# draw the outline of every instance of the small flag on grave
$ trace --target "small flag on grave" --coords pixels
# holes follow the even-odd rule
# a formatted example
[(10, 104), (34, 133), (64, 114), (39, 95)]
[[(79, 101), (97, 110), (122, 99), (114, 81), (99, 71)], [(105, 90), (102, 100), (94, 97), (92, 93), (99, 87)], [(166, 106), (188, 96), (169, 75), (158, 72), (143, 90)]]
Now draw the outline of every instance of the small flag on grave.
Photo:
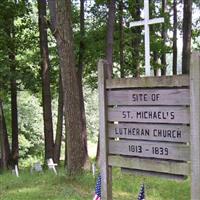
[(101, 200), (101, 178), (100, 174), (99, 174), (96, 184), (95, 192), (95, 196), (94, 196), (93, 200)]
[(145, 191), (144, 184), (142, 184), (139, 195), (138, 196), (138, 200), (145, 200)]

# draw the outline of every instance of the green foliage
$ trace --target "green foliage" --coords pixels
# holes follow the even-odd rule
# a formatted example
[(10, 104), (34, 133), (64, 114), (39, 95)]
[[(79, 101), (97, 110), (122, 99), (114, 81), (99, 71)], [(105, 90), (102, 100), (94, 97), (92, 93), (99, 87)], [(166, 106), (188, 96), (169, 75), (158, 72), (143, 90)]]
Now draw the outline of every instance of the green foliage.
[(84, 93), (85, 100), (86, 118), (87, 125), (87, 129), (88, 139), (92, 142), (97, 142), (99, 130), (98, 125), (99, 122), (98, 121), (99, 118), (98, 113), (98, 97), (97, 90), (92, 90), (88, 87), (87, 86), (84, 88), (85, 94)]
[(24, 159), (29, 157), (29, 155), (36, 156), (41, 156), (43, 153), (44, 148), (43, 135), (43, 126), (42, 109), (40, 105), (39, 104), (39, 100), (28, 92), (21, 92), (19, 93), (18, 102), (18, 107), (19, 127), (19, 144), (20, 148), (19, 150), (20, 158)]
[[(0, 97), (3, 101), (8, 131), (11, 139), (10, 91), (10, 79), (12, 75), (16, 77), (19, 94), (18, 96), (19, 114), (19, 124), (20, 162), (26, 165), (33, 159), (42, 158), (44, 146), (42, 110), (41, 105), (41, 74), (39, 46), (38, 17), (36, 1), (18, 0), (16, 5), (15, 1), (1, 0), (0, 5)], [(88, 133), (88, 139), (93, 142), (97, 142), (98, 128), (98, 111), (97, 82), (97, 63), (100, 58), (105, 58), (107, 22), (107, 1), (103, 0), (98, 0), (94, 1), (87, 1), (85, 4), (85, 14), (84, 57), (84, 76), (86, 113)], [(136, 0), (125, 0), (123, 12), (124, 46), (125, 75), (130, 77), (134, 76), (136, 72), (136, 66), (139, 65), (141, 70), (141, 75), (144, 71), (144, 33), (143, 28), (130, 28), (129, 23), (133, 21), (137, 21), (142, 19), (142, 14), (138, 15), (136, 7), (138, 6), (142, 12), (143, 7), (143, 1), (139, 1), (139, 5), (136, 4)], [(151, 60), (151, 64), (155, 69), (164, 67), (160, 63), (160, 58), (163, 53), (170, 54), (172, 49), (172, 38), (168, 37), (165, 44), (161, 37), (161, 24), (151, 25), (151, 53), (157, 52), (158, 56), (158, 61)], [(55, 40), (49, 30), (49, 46), (51, 66), (50, 72), (51, 74), (51, 87), (54, 101), (55, 102), (58, 95), (58, 82), (59, 60)], [(165, 28), (170, 36), (172, 29), (172, 0), (168, 0), (168, 13), (162, 13), (161, 8), (161, 1), (155, 0), (151, 0), (151, 17), (165, 17)], [(119, 1), (116, 1), (116, 20), (114, 38), (114, 68), (115, 78), (120, 76), (120, 55), (119, 12)], [(76, 62), (78, 63), (80, 38), (80, 8), (78, 0), (74, 0), (72, 8), (73, 13), (72, 18), (75, 43)], [(193, 48), (200, 50), (200, 37), (199, 16), (194, 15), (192, 35), (193, 39)], [(9, 57), (9, 53), (14, 53), (16, 58), (15, 64), (16, 66), (16, 73), (11, 75), (10, 68), (11, 63)], [(199, 0), (193, 1), (194, 12), (199, 13)], [(54, 102), (52, 106), (56, 106), (53, 113), (55, 117), (57, 108), (56, 103)], [(181, 23), (182, 17), (179, 20), (179, 32), (181, 29)], [(179, 6), (183, 4), (180, 1)], [(10, 36), (9, 31), (13, 33)], [(179, 16), (183, 13), (179, 12)], [(14, 18), (14, 25), (12, 23)]]
[[(66, 175), (64, 171), (60, 169), (57, 177), (53, 173), (49, 172), (50, 171), (38, 174), (36, 173), (30, 174), (30, 172), (21, 170), (19, 171), (20, 175), (18, 178), (8, 173), (1, 175), (0, 183), (1, 187), (0, 194), (0, 199), (7, 200), (42, 200), (46, 199), (51, 200), (87, 200), (92, 199), (94, 194), (95, 188), (95, 184), (96, 180), (93, 178), (91, 173), (85, 173), (76, 176), (72, 178)], [(177, 199), (182, 200), (186, 200), (190, 199), (190, 195), (189, 180), (180, 182), (167, 180), (159, 178), (152, 178), (150, 177), (146, 178), (139, 176), (135, 176), (125, 175), (121, 174), (120, 169), (113, 169), (113, 200), (128, 200), (137, 199), (140, 188), (142, 183), (146, 184), (145, 185), (145, 191), (146, 199), (151, 200), (172, 200)]]

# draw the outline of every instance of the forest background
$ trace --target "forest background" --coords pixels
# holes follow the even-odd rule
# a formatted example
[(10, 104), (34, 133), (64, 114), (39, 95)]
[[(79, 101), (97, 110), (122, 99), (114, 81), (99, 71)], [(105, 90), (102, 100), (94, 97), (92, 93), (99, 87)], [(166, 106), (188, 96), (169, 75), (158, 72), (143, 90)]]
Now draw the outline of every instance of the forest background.
[[(77, 0), (70, 1), (38, 0), (1, 0), (0, 5), (0, 150), (0, 169), (6, 169), (12, 167), (16, 164), (25, 167), (39, 160), (45, 163), (45, 159), (52, 158), (57, 163), (64, 159), (64, 164), (68, 171), (73, 173), (82, 169), (90, 158), (95, 158), (98, 147), (98, 105), (97, 82), (97, 63), (100, 58), (105, 58), (108, 62), (108, 77), (137, 77), (144, 74), (144, 32), (143, 27), (130, 27), (130, 22), (141, 20), (144, 14), (143, 9), (143, 0), (112, 0), (108, 1), (100, 0), (93, 1)], [(199, 12), (200, 4), (199, 0), (150, 0), (150, 18), (163, 16), (166, 22), (162, 24), (151, 25), (151, 64), (154, 75), (172, 75), (189, 73), (190, 51), (200, 49), (200, 17)]]

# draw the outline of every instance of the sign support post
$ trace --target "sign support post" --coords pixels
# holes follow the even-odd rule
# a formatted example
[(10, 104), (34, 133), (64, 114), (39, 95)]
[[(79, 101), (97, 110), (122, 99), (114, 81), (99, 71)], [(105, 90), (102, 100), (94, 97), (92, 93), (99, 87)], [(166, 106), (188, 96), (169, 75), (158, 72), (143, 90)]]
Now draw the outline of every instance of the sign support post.
[(105, 66), (106, 68), (106, 63), (104, 60), (100, 60), (98, 64), (98, 80), (99, 100), (99, 124), (100, 144), (100, 163), (101, 183), (101, 194), (102, 200), (112, 200), (112, 167), (108, 167), (108, 142), (107, 137), (108, 139), (107, 132), (107, 111), (105, 86), (106, 76), (106, 71)]
[(194, 200), (198, 200), (200, 197), (200, 182), (199, 184), (200, 176), (200, 57), (198, 53), (194, 52), (191, 57), (190, 78), (190, 88), (191, 108), (190, 106), (191, 120), (190, 124), (191, 126), (191, 199)]

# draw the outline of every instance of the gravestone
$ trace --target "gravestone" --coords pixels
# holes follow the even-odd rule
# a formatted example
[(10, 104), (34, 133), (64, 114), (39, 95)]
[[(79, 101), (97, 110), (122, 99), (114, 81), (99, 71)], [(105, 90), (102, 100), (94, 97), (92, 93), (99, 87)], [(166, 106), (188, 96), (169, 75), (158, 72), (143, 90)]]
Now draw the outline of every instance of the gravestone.
[(57, 171), (55, 167), (56, 165), (57, 167), (57, 163), (54, 163), (52, 158), (48, 158), (50, 159), (47, 159), (47, 164), (49, 169), (54, 171), (54, 172), (57, 176)]
[(42, 166), (40, 162), (36, 162), (36, 164), (35, 162), (31, 168), (31, 173), (35, 171), (36, 172), (43, 172), (43, 170)]

